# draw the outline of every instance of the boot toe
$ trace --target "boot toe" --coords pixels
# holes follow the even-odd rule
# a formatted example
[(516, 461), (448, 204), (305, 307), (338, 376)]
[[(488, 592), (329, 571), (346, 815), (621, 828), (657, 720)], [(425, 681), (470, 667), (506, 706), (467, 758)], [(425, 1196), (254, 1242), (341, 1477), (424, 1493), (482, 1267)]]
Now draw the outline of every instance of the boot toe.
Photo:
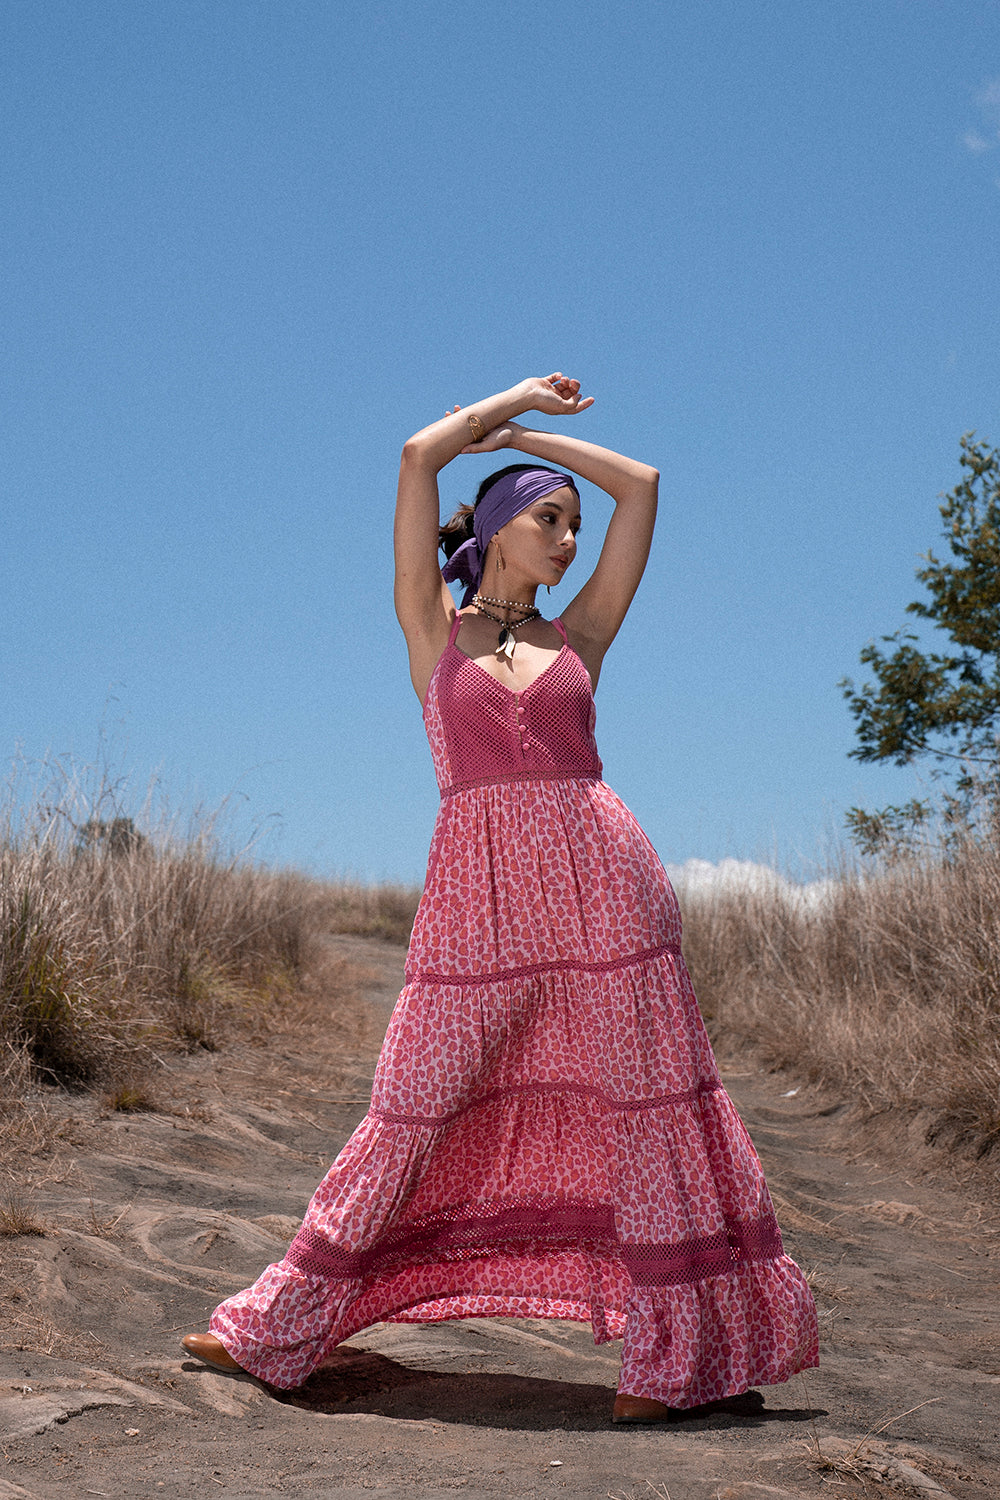
[(626, 1394), (618, 1394), (615, 1400), (611, 1419), (615, 1423), (651, 1423), (669, 1421), (674, 1416), (673, 1408), (655, 1399)]
[(186, 1352), (204, 1363), (221, 1370), (234, 1371), (243, 1369), (214, 1335), (206, 1334), (191, 1334), (184, 1337), (181, 1342)]

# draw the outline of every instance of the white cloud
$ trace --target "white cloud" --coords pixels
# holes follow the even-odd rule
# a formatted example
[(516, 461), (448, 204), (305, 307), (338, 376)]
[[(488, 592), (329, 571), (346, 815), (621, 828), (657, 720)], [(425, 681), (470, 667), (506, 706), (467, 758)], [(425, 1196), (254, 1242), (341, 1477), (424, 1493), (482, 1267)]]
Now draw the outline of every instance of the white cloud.
[(1000, 76), (988, 79), (973, 93), (972, 98), (980, 118), (979, 126), (969, 129), (962, 137), (962, 143), (967, 151), (976, 156), (982, 156), (993, 151), (1000, 142)]
[(987, 81), (974, 97), (976, 103), (985, 115), (1000, 121), (1000, 76)]
[(717, 893), (767, 894), (783, 900), (790, 906), (810, 910), (818, 908), (836, 887), (836, 882), (828, 879), (801, 884), (790, 881), (771, 867), (760, 863), (727, 858), (715, 863), (693, 857), (681, 865), (666, 865), (667, 873), (679, 894), (688, 897), (707, 897)]
[(964, 146), (974, 154), (981, 154), (992, 149), (992, 143), (986, 139), (977, 130), (971, 130), (962, 137)]
[(1000, 140), (1000, 75), (986, 80), (972, 96), (976, 109), (980, 117), (979, 125), (966, 132), (962, 139), (965, 148), (974, 154), (980, 155), (993, 149)]

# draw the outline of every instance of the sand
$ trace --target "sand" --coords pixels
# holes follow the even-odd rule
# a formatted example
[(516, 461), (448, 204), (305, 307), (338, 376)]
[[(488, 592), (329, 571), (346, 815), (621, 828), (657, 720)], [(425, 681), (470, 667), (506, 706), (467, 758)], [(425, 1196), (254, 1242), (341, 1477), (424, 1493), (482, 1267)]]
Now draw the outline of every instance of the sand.
[(46, 1232), (0, 1238), (3, 1351), (0, 1355), (0, 1497), (167, 1497), (188, 1495), (348, 1497), (557, 1496), (562, 1500), (768, 1500), (772, 1497), (902, 1495), (977, 1500), (1000, 1496), (1000, 1223), (974, 1194), (924, 1170), (878, 1166), (845, 1105), (746, 1064), (723, 1071), (765, 1162), (788, 1247), (812, 1279), (820, 1310), (823, 1367), (807, 1376), (648, 1430), (610, 1424), (619, 1346), (594, 1346), (589, 1329), (572, 1324), (495, 1320), (372, 1329), (343, 1347), (336, 1361), (292, 1395), (209, 1370), (183, 1355), (180, 1335), (203, 1328), (214, 1304), (280, 1257), (316, 1182), (364, 1112), (377, 1048), (401, 979), (403, 950), (371, 940), (331, 939), (328, 975), (356, 979), (356, 998), (333, 1014), (316, 1004), (304, 1024), (216, 1053), (167, 1060), (152, 1113), (111, 1114), (91, 1098), (51, 1094), (38, 1154), (24, 1163), (25, 1205)]

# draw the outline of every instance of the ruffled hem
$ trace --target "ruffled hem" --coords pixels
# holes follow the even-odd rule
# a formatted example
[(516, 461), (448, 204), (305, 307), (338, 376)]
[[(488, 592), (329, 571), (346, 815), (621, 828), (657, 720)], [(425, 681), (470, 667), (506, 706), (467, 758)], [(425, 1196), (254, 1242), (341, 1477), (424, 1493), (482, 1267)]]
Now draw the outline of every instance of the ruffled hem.
[(361, 1124), (317, 1191), (287, 1257), (216, 1311), (211, 1327), (241, 1365), (275, 1386), (293, 1389), (343, 1340), (378, 1321), (432, 1322), (465, 1317), (549, 1318), (591, 1323), (597, 1343), (625, 1336), (629, 1391), (687, 1406), (715, 1398), (733, 1384), (780, 1381), (814, 1358), (815, 1314), (805, 1282), (784, 1252), (758, 1161), (729, 1098), (716, 1077), (676, 1094), (631, 1102), (609, 1100), (599, 1088), (532, 1087), (502, 1089), (432, 1123), (414, 1124), (373, 1111)]
[[(650, 1397), (680, 1409), (735, 1395), (755, 1385), (777, 1384), (818, 1363), (818, 1338), (814, 1302), (800, 1270), (788, 1256), (781, 1256), (682, 1286), (635, 1288), (615, 1261), (589, 1265), (595, 1297), (585, 1300), (519, 1292), (479, 1291), (488, 1268), (501, 1284), (504, 1274), (496, 1262), (414, 1268), (389, 1286), (367, 1287), (305, 1274), (284, 1262), (268, 1267), (254, 1286), (219, 1305), (209, 1327), (243, 1368), (279, 1389), (295, 1389), (345, 1340), (377, 1322), (426, 1323), (476, 1317), (532, 1318), (591, 1323), (596, 1344), (624, 1338), (620, 1392)], [(607, 1291), (618, 1293), (613, 1304), (603, 1300)]]
[(781, 1384), (802, 1370), (818, 1366), (818, 1330), (813, 1297), (798, 1266), (785, 1254), (772, 1261), (745, 1264), (731, 1273), (684, 1286), (665, 1288), (638, 1288), (631, 1299), (618, 1392), (652, 1398), (680, 1410), (739, 1394), (755, 1386)]

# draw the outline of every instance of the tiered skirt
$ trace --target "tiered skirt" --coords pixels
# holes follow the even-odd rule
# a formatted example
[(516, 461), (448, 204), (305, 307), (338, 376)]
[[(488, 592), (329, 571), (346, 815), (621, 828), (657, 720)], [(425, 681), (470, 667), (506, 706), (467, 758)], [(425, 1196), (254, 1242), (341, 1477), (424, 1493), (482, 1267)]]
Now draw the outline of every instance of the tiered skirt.
[(757, 1155), (720, 1079), (680, 951), (680, 921), (670, 881), (634, 818), (604, 783), (587, 777), (470, 787), (444, 799), (407, 963), (407, 981), (392, 1016), (377, 1068), (370, 1111), (321, 1183), (285, 1258), (216, 1310), (210, 1327), (242, 1366), (277, 1387), (294, 1388), (344, 1339), (378, 1321), (418, 1322), (488, 1315), (590, 1321), (596, 1340), (624, 1339), (620, 1390), (683, 1408), (779, 1381), (818, 1362), (815, 1308), (803, 1276), (784, 1251)]

